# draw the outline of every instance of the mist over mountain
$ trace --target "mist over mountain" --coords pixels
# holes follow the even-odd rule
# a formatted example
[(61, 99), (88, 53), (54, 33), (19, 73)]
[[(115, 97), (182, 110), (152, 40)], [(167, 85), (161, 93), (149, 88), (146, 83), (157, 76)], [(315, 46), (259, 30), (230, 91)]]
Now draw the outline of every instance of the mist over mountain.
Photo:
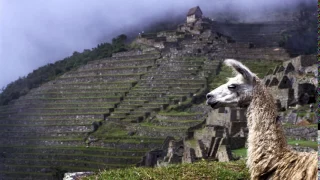
[(4, 87), (9, 83), (31, 72), (38, 67), (60, 60), (76, 51), (82, 52), (85, 49), (90, 49), (100, 43), (110, 41), (114, 37), (120, 34), (127, 34), (131, 37), (148, 28), (151, 24), (177, 21), (184, 18), (189, 8), (199, 5), (203, 11), (204, 15), (215, 19), (222, 20), (224, 16), (232, 15), (238, 22), (251, 22), (277, 20), (281, 20), (280, 16), (265, 16), (279, 12), (286, 11), (290, 12), (296, 10), (301, 3), (317, 5), (315, 0), (286, 0), (282, 1), (274, 0), (266, 1), (244, 0), (219, 0), (215, 1), (205, 0), (186, 0), (182, 1), (156, 0), (150, 0), (146, 1), (140, 0), (135, 1), (121, 0), (116, 1), (86, 0), (79, 1), (75, 0), (70, 0), (66, 1), (62, 0), (49, 1), (33, 0), (28, 1), (6, 0), (0, 1), (0, 70), (1, 74), (0, 83), (0, 87)]

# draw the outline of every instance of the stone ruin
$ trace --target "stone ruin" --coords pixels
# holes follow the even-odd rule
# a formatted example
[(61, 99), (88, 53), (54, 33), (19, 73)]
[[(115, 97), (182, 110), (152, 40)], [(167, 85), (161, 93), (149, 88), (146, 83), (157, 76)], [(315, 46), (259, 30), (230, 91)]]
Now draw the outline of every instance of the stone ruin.
[(286, 110), (290, 107), (293, 107), (297, 105), (302, 105), (314, 103), (316, 102), (316, 89), (318, 82), (317, 80), (318, 72), (317, 60), (315, 55), (303, 55), (284, 62), (273, 70), (270, 70), (263, 80), (265, 84), (275, 97), (279, 110)]
[(190, 128), (188, 134), (180, 140), (176, 140), (172, 137), (167, 137), (161, 148), (149, 151), (137, 165), (138, 166), (149, 166), (147, 167), (164, 166), (170, 163), (167, 162), (163, 161), (168, 151), (169, 143), (171, 140), (175, 140), (174, 153), (171, 163), (191, 163), (197, 160), (202, 159), (216, 160), (222, 162), (230, 161), (236, 159), (232, 155), (231, 150), (245, 147), (247, 135), (248, 131), (246, 127), (246, 109), (238, 108), (221, 108), (217, 111), (212, 109), (208, 114), (208, 116), (203, 123)]

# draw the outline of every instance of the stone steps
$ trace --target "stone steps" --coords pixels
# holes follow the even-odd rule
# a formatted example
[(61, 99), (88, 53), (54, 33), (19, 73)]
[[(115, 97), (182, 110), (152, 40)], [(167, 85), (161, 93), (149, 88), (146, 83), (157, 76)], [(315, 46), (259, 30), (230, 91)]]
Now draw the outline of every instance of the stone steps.
[(107, 92), (109, 91), (101, 92), (93, 92), (95, 93), (82, 92), (74, 93), (76, 92), (58, 93), (51, 93), (53, 92), (47, 93), (43, 93), (33, 94), (32, 97), (35, 98), (68, 98), (85, 97), (93, 97), (116, 96), (124, 96), (127, 92), (128, 94), (128, 90), (124, 91), (119, 91)]
[(180, 127), (178, 126), (187, 127), (191, 127), (199, 124), (203, 122), (203, 120), (177, 120), (179, 121), (175, 120), (154, 120), (154, 122), (152, 122), (160, 126), (175, 127)]
[(31, 173), (26, 171), (4, 171), (0, 170), (1, 177), (6, 180), (18, 180), (16, 179), (23, 180), (37, 179), (50, 180), (54, 180), (57, 178), (53, 177), (52, 173), (34, 173), (36, 172)]
[[(151, 101), (157, 97), (158, 96), (150, 94), (144, 95), (142, 95), (136, 96), (132, 94), (127, 94), (129, 95), (125, 97), (125, 99), (120, 103), (124, 104), (129, 101), (142, 101), (147, 102)], [(129, 99), (128, 101), (126, 100)]]
[(69, 139), (58, 137), (60, 138), (55, 138), (39, 139), (39, 136), (37, 139), (17, 138), (12, 138), (12, 137), (9, 139), (1, 139), (0, 141), (2, 146), (71, 146), (69, 147), (84, 146), (85, 144), (83, 138), (69, 138)]
[[(182, 82), (165, 82), (161, 83), (153, 82), (152, 83), (152, 87), (157, 88), (165, 88), (182, 87), (180, 88), (185, 87), (193, 87), (191, 88), (198, 87), (205, 87), (203, 86), (207, 83), (201, 82), (191, 83), (186, 82), (180, 83)], [(151, 84), (150, 84), (146, 82), (141, 82), (140, 86), (144, 87), (146, 88), (151, 87)]]
[(124, 108), (127, 109), (135, 109), (139, 107), (142, 107), (142, 104), (120, 104), (118, 107), (118, 109)]
[[(53, 160), (55, 159), (72, 160), (76, 162), (83, 161), (95, 163), (117, 164), (133, 164), (138, 162), (141, 158), (142, 157), (129, 155), (130, 156), (122, 156), (116, 155), (112, 156), (100, 155), (93, 154), (89, 155), (83, 154), (74, 154), (76, 153), (69, 154), (51, 153), (47, 154), (41, 153), (15, 153), (15, 155), (7, 157), (6, 160), (9, 164), (10, 161), (19, 161), (19, 159), (48, 159)], [(36, 160), (33, 162), (35, 163), (38, 161)], [(65, 166), (69, 166), (66, 163)], [(87, 160), (90, 159), (90, 161)]]
[[(26, 147), (22, 146), (6, 147), (1, 147), (0, 145), (0, 150), (4, 152), (17, 153), (32, 153), (53, 154), (71, 154), (88, 155), (109, 156), (113, 156), (117, 155), (124, 156), (142, 156), (149, 150), (147, 149), (115, 149), (111, 148), (91, 147), (86, 147), (86, 146), (74, 148), (70, 147), (50, 147), (42, 146)], [(8, 153), (10, 157), (11, 156), (14, 157), (14, 155)]]
[(106, 97), (108, 96), (104, 96), (100, 97), (84, 97), (66, 98), (32, 98), (30, 97), (22, 99), (19, 99), (19, 102), (25, 103), (63, 103), (67, 104), (72, 103), (79, 103), (98, 102), (98, 103), (105, 102), (118, 102), (124, 97), (120, 96), (114, 96)]
[(167, 78), (168, 79), (175, 79), (188, 78), (192, 79), (193, 78), (198, 78), (198, 75), (197, 74), (181, 73), (174, 74), (168, 73), (164, 74), (148, 74), (148, 76), (142, 76), (141, 80), (150, 80), (155, 81), (155, 80)]
[[(91, 89), (85, 89), (77, 88), (71, 89), (73, 88), (66, 88), (62, 87), (59, 89), (55, 89), (47, 90), (44, 92), (49, 93), (82, 93), (101, 93), (101, 91), (104, 91), (112, 93), (117, 92), (125, 92), (129, 91), (132, 86), (129, 83), (129, 85), (122, 87), (116, 87), (118, 86), (112, 87), (113, 86), (109, 87), (101, 88), (97, 90)], [(43, 91), (39, 91), (39, 93), (43, 93)]]
[(42, 125), (51, 125), (55, 124), (66, 125), (84, 125), (90, 124), (96, 121), (99, 121), (96, 119), (59, 119), (55, 120), (49, 119), (41, 119), (43, 120), (37, 119), (32, 120), (18, 119), (0, 119), (0, 124), (16, 124), (17, 126), (22, 125), (35, 125), (33, 126)]
[(147, 54), (131, 56), (121, 57), (117, 57), (107, 58), (99, 60), (91, 61), (88, 62), (88, 65), (94, 64), (98, 64), (110, 62), (129, 61), (127, 60), (132, 61), (137, 61), (145, 59), (155, 59), (159, 58), (160, 54), (159, 53), (156, 53), (152, 54)]
[(113, 75), (109, 75), (87, 76), (69, 77), (63, 78), (61, 77), (56, 80), (56, 83), (59, 84), (75, 82), (82, 83), (102, 82), (107, 83), (109, 82), (122, 80), (127, 81), (132, 81), (140, 79), (141, 75), (143, 75), (142, 73), (140, 74), (127, 74)]
[(30, 125), (18, 124), (20, 125), (14, 124), (0, 124), (0, 131), (9, 131), (7, 130), (14, 131), (31, 132), (35, 132), (35, 133), (39, 132), (52, 133), (57, 133), (74, 131), (81, 132), (79, 131), (85, 132), (89, 132), (93, 130), (92, 126), (91, 124), (77, 125), (60, 125), (56, 124), (44, 125)]
[(9, 119), (7, 120), (14, 119), (22, 119), (27, 121), (31, 120), (43, 120), (41, 119), (50, 120), (56, 120), (61, 119), (70, 120), (74, 120), (93, 119), (103, 119), (104, 115), (100, 113), (94, 113), (96, 114), (91, 113), (85, 114), (85, 113), (63, 114), (55, 113), (57, 114), (21, 114), (15, 115), (9, 116), (11, 115), (4, 116), (0, 116), (0, 119)]
[(118, 101), (111, 102), (113, 101), (108, 101), (106, 102), (90, 102), (72, 103), (51, 103), (37, 104), (41, 107), (46, 108), (66, 108), (64, 109), (73, 108), (85, 108), (89, 107), (88, 109), (92, 108), (101, 107), (108, 109), (116, 107), (114, 106), (120, 102)]
[[(9, 165), (6, 166), (11, 166), (12, 169), (7, 169), (7, 171), (16, 171), (14, 172), (24, 171), (28, 172), (28, 167), (38, 167), (29, 171), (30, 173), (35, 171), (38, 172), (42, 170), (40, 169), (46, 168), (50, 169), (50, 167), (60, 167), (70, 171), (86, 171), (90, 170), (93, 171), (94, 169), (98, 171), (100, 169), (107, 169), (108, 165), (113, 168), (119, 167), (119, 166), (112, 166), (112, 162), (115, 163), (118, 162), (118, 164), (135, 164), (136, 159), (132, 160), (128, 159), (117, 159), (119, 160), (105, 158), (105, 159), (99, 158), (105, 161), (101, 162), (75, 160), (71, 159), (72, 157), (69, 158), (64, 160), (62, 160), (50, 159), (49, 161), (45, 159), (14, 159), (16, 158), (7, 159), (5, 163)], [(21, 167), (18, 169), (14, 169), (14, 167)], [(105, 163), (109, 161), (111, 163), (107, 164)], [(121, 168), (122, 166), (120, 165)]]
[[(106, 113), (110, 113), (110, 109), (112, 109), (113, 108), (97, 107), (92, 107), (94, 108), (89, 107), (87, 108), (34, 108), (24, 109), (18, 112), (24, 114), (30, 113), (34, 114), (39, 113), (47, 114), (58, 113), (63, 113), (61, 114), (68, 113), (73, 113), (71, 114), (78, 113), (80, 114), (87, 113), (85, 114), (96, 113), (94, 114), (99, 113), (103, 114)], [(1, 112), (0, 114), (1, 116)]]
[(61, 77), (68, 77), (87, 76), (103, 75), (114, 74), (131, 74), (144, 73), (148, 71), (152, 66), (131, 66), (127, 67), (120, 67), (108, 68), (100, 69), (102, 68), (86, 70), (78, 71), (73, 71), (65, 74)]
[[(116, 140), (118, 139), (110, 141), (111, 140), (107, 140), (100, 142), (94, 142), (89, 145), (93, 147), (95, 147), (96, 146), (109, 148), (126, 149), (129, 147), (131, 148), (129, 149), (152, 149), (159, 148), (162, 146), (164, 139), (162, 140), (153, 140), (143, 139), (136, 141), (138, 140), (129, 140), (131, 139), (123, 140)], [(159, 136), (157, 137), (162, 137), (160, 136)]]
[(187, 135), (187, 131), (189, 127), (167, 127), (154, 125), (150, 125), (140, 124), (142, 126), (140, 126), (138, 131), (139, 135), (151, 137), (165, 137), (169, 136), (178, 137), (184, 137)]
[(85, 66), (83, 66), (78, 69), (79, 71), (95, 69), (102, 69), (116, 67), (120, 67), (137, 66), (152, 66), (154, 65), (156, 60), (154, 59), (141, 59), (139, 60), (135, 60), (117, 61), (103, 61), (93, 64), (88, 64)]
[(178, 121), (189, 120), (201, 120), (205, 119), (203, 117), (204, 115), (200, 113), (161, 113), (157, 115), (157, 119), (161, 121), (164, 120), (164, 121), (167, 120), (174, 120)]
[(90, 89), (100, 90), (104, 90), (116, 88), (129, 88), (138, 82), (136, 80), (130, 81), (114, 81), (106, 83), (102, 82), (86, 82), (88, 83), (83, 82), (79, 82), (61, 83), (59, 84), (55, 82), (57, 81), (50, 82), (44, 87), (40, 87), (41, 91), (52, 90), (71, 89), (79, 89), (83, 90), (87, 89), (92, 90)]
[[(0, 131), (0, 135), (1, 137), (16, 138), (23, 138), (28, 137), (32, 138), (45, 137), (43, 136), (56, 138), (59, 137), (65, 137), (80, 138), (85, 137), (89, 131), (88, 132), (80, 131), (82, 132), (73, 131), (65, 132), (67, 131), (62, 132), (58, 132), (54, 133), (54, 132), (49, 133), (45, 132), (34, 132), (14, 131)], [(1, 146), (0, 148), (1, 150)]]

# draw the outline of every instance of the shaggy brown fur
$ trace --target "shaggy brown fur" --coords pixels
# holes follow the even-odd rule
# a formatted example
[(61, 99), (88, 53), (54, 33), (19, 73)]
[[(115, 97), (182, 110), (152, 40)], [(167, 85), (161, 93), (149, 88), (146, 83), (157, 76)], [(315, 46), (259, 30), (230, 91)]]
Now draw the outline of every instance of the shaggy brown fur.
[(310, 153), (297, 152), (292, 150), (288, 147), (281, 123), (277, 121), (277, 110), (272, 95), (268, 92), (266, 87), (262, 84), (261, 80), (254, 76), (254, 80), (253, 98), (248, 108), (247, 118), (249, 131), (248, 138), (248, 156), (247, 165), (248, 165), (252, 180), (272, 179), (273, 180), (317, 180), (317, 156), (316, 152)]

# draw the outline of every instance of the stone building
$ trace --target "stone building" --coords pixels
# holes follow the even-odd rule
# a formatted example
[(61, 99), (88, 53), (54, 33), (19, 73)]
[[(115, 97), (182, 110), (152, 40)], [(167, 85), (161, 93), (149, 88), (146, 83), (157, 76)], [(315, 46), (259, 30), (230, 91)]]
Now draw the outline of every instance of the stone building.
[(317, 64), (317, 60), (315, 55), (303, 55), (284, 62), (273, 70), (274, 71), (270, 70), (267, 75), (264, 79), (265, 84), (272, 93), (277, 102), (278, 108), (283, 110), (288, 109), (289, 106), (302, 105), (306, 104), (315, 103), (316, 99), (317, 76), (318, 69)]
[(193, 23), (199, 19), (203, 18), (202, 17), (202, 12), (199, 6), (197, 6), (192, 8), (188, 11), (187, 16), (187, 23)]

